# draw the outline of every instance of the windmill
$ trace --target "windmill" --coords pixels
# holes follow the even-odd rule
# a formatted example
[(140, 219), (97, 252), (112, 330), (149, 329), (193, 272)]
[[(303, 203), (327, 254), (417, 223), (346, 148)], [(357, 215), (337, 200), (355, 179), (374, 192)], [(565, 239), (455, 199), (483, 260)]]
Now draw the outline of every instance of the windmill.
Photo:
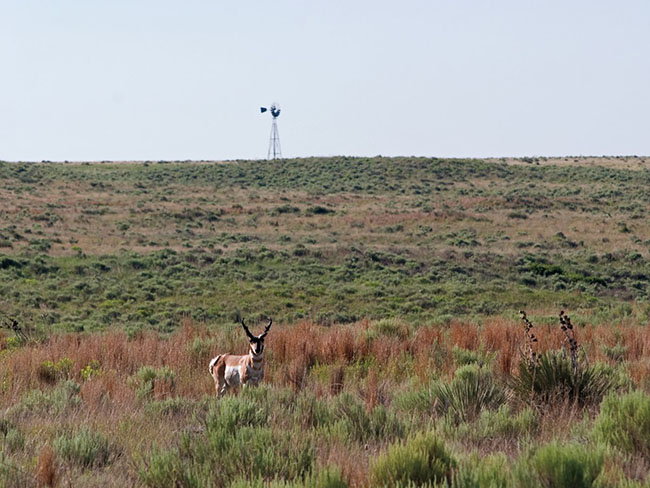
[(269, 110), (272, 116), (272, 123), (271, 132), (268, 151), (267, 154), (267, 159), (274, 159), (281, 158), (281, 151), (279, 135), (276, 119), (280, 116), (280, 108), (279, 104), (274, 102), (268, 110), (266, 107), (260, 107), (261, 114)]

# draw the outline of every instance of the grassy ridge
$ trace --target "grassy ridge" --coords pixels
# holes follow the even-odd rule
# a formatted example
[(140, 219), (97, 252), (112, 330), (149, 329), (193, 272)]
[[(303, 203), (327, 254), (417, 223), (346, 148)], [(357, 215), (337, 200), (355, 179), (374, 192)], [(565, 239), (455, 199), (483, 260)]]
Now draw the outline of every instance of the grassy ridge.
[(525, 164), (414, 158), (343, 158), (286, 160), (278, 162), (95, 164), (0, 164), (0, 218), (0, 306), (25, 321), (66, 330), (90, 330), (110, 326), (173, 328), (183, 314), (210, 321), (228, 322), (240, 310), (263, 310), (285, 320), (309, 318), (319, 322), (349, 322), (364, 317), (378, 318), (400, 316), (419, 321), (508, 313), (533, 303), (540, 307), (581, 309), (596, 321), (631, 316), (642, 321), (648, 319), (650, 226), (645, 216), (650, 209), (650, 171), (589, 165)]

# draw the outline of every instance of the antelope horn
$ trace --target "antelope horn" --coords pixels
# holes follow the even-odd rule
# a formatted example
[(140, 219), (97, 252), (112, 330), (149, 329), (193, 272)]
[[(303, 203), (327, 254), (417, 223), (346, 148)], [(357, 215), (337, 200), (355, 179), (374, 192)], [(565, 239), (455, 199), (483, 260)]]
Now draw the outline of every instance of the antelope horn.
[(253, 339), (254, 337), (246, 325), (243, 318), (241, 318), (241, 324), (243, 327), (249, 339)]
[(269, 318), (269, 321), (264, 331), (259, 337), (261, 339), (263, 339), (267, 334), (272, 324), (272, 319), (271, 317), (267, 317)]

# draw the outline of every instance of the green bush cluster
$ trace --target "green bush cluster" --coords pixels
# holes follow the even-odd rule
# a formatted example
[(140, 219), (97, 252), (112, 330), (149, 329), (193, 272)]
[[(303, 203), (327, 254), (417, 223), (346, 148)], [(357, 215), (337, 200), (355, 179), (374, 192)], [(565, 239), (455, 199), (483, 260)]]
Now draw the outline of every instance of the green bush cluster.
[(48, 391), (39, 389), (32, 390), (24, 395), (19, 402), (10, 407), (7, 412), (7, 417), (12, 418), (17, 418), (35, 415), (57, 415), (67, 412), (75, 411), (81, 404), (81, 399), (79, 395), (80, 389), (80, 385), (72, 380), (67, 380), (58, 383), (54, 388)]
[(624, 395), (609, 395), (602, 401), (600, 412), (594, 423), (594, 435), (596, 439), (630, 454), (640, 455), (650, 462), (650, 396), (642, 391), (634, 391)]
[(4, 418), (0, 418), (0, 453), (13, 453), (23, 449), (25, 442), (24, 436), (20, 429), (10, 421)]
[(148, 400), (152, 398), (156, 384), (161, 385), (169, 393), (173, 392), (175, 385), (175, 373), (167, 366), (163, 366), (157, 369), (150, 366), (143, 366), (138, 371), (129, 381), (136, 389), (136, 393), (139, 398), (144, 400)]
[(430, 485), (451, 481), (457, 462), (441, 440), (433, 432), (418, 434), (404, 442), (399, 442), (388, 447), (387, 451), (371, 461), (370, 474), (372, 486), (383, 487), (401, 487)]
[(100, 433), (91, 430), (87, 428), (82, 428), (74, 433), (68, 433), (58, 436), (54, 441), (54, 448), (57, 454), (67, 461), (84, 468), (100, 468), (110, 463), (119, 455), (120, 451), (117, 447), (110, 442), (107, 437)]
[(603, 470), (604, 460), (604, 454), (603, 449), (587, 447), (581, 444), (571, 443), (563, 445), (556, 442), (552, 442), (537, 449), (531, 457), (521, 462), (517, 468), (515, 477), (519, 485), (523, 487), (566, 488), (589, 488), (597, 486), (597, 480)]

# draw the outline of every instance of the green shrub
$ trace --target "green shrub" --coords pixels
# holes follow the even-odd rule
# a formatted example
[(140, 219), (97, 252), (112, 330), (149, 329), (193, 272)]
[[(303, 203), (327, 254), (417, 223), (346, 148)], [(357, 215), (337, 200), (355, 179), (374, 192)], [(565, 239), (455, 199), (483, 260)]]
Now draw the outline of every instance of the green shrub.
[(602, 351), (609, 359), (618, 363), (624, 361), (627, 355), (628, 347), (618, 343), (615, 345), (610, 347), (606, 345), (602, 345)]
[(461, 366), (473, 364), (476, 364), (480, 366), (491, 364), (496, 357), (496, 352), (491, 353), (481, 350), (470, 350), (462, 348), (458, 346), (454, 346), (452, 350), (452, 355), (457, 366)]
[(209, 413), (206, 422), (207, 428), (212, 431), (221, 431), (232, 434), (242, 427), (254, 427), (268, 424), (269, 413), (264, 405), (260, 405), (243, 395), (222, 397), (217, 405)]
[(55, 369), (60, 376), (65, 379), (69, 378), (69, 376), (74, 365), (73, 361), (69, 358), (65, 357), (57, 361), (55, 365)]
[[(255, 479), (259, 477), (266, 479), (274, 478), (288, 480), (302, 479), (313, 471), (315, 454), (311, 438), (301, 431), (293, 431), (289, 430), (275, 431), (267, 427), (242, 427), (233, 432), (229, 432), (220, 425), (211, 425), (204, 436), (197, 437), (185, 433), (181, 438), (180, 455), (186, 473), (191, 473), (201, 486), (222, 486), (238, 478)], [(214, 470), (213, 466), (219, 466), (219, 470)], [(189, 480), (193, 478), (186, 474)]]
[(508, 488), (511, 483), (511, 475), (508, 460), (504, 454), (500, 453), (484, 457), (473, 455), (463, 461), (459, 466), (457, 471), (454, 475), (450, 488)]
[(391, 487), (411, 484), (418, 485), (451, 482), (453, 471), (457, 462), (433, 432), (427, 433), (420, 433), (404, 442), (400, 442), (389, 446), (388, 450), (370, 461), (370, 477), (372, 486)]
[(516, 477), (521, 487), (535, 487), (540, 486), (548, 488), (589, 488), (595, 486), (596, 481), (602, 470), (604, 462), (604, 455), (602, 449), (597, 448), (592, 450), (580, 444), (571, 444), (563, 445), (553, 442), (539, 448), (530, 458), (522, 460), (516, 468)]
[(2, 418), (0, 421), (0, 453), (5, 452), (15, 452), (23, 449), (25, 441), (22, 432), (6, 419)]
[(80, 385), (72, 380), (68, 380), (58, 384), (55, 388), (49, 391), (39, 390), (41, 389), (33, 390), (24, 395), (20, 402), (9, 409), (6, 416), (10, 417), (25, 415), (57, 415), (80, 406), (82, 401), (79, 395), (80, 389)]
[(433, 380), (430, 385), (418, 388), (410, 388), (402, 392), (397, 393), (393, 398), (391, 405), (401, 411), (413, 413), (414, 412), (425, 414), (431, 414), (433, 411), (435, 399), (432, 392), (434, 391), (437, 382)]
[(138, 471), (141, 481), (147, 486), (154, 488), (199, 488), (206, 485), (201, 484), (183, 463), (177, 451), (173, 450), (167, 451), (155, 451), (151, 453), (147, 459), (143, 461)]
[(369, 412), (363, 402), (357, 397), (345, 392), (337, 397), (334, 407), (336, 418), (342, 422), (349, 437), (359, 442), (364, 443), (370, 440), (389, 440), (396, 437), (401, 437), (405, 429), (402, 423), (394, 413), (387, 411), (383, 405), (377, 405)]
[(306, 428), (317, 428), (323, 426), (332, 424), (336, 418), (335, 413), (328, 402), (315, 397), (313, 394), (303, 391), (293, 400), (295, 407), (295, 414), (294, 418), (297, 425), (301, 425)]
[(9, 430), (6, 435), (4, 439), (3, 448), (6, 448), (8, 452), (14, 452), (19, 451), (23, 449), (25, 444), (25, 439), (21, 431), (15, 428)]
[(585, 405), (599, 403), (603, 397), (614, 385), (610, 371), (597, 365), (593, 366), (581, 363), (576, 371), (567, 355), (561, 352), (547, 352), (539, 355), (537, 363), (525, 361), (519, 363), (519, 373), (511, 383), (512, 388), (522, 400), (549, 404), (560, 401), (567, 401), (581, 405)]
[(396, 318), (384, 318), (377, 321), (373, 323), (372, 328), (372, 332), (376, 332), (377, 335), (394, 336), (404, 339), (408, 333), (408, 328), (404, 327), (404, 324)]
[(119, 453), (116, 447), (112, 445), (104, 435), (92, 431), (86, 428), (81, 428), (76, 434), (65, 434), (54, 439), (54, 448), (58, 455), (64, 459), (72, 463), (85, 468), (100, 467), (104, 466), (112, 462)]
[(142, 366), (135, 375), (128, 380), (131, 385), (136, 387), (136, 393), (139, 398), (143, 400), (149, 400), (153, 395), (155, 387), (158, 384), (162, 392), (173, 393), (175, 385), (175, 373), (167, 366), (163, 366), (157, 369), (150, 366)]
[(497, 410), (484, 410), (474, 422), (464, 423), (457, 425), (453, 422), (443, 422), (444, 433), (455, 439), (460, 439), (470, 441), (479, 444), (483, 442), (490, 442), (496, 439), (521, 440), (534, 434), (538, 427), (538, 419), (532, 408), (526, 408), (515, 414), (508, 405), (503, 405)]
[(145, 409), (148, 415), (161, 416), (187, 415), (192, 412), (196, 403), (192, 400), (182, 397), (174, 397), (172, 398), (168, 398), (161, 400), (154, 400), (146, 404)]
[(215, 342), (213, 338), (209, 338), (195, 337), (191, 343), (187, 345), (187, 350), (194, 361), (198, 364), (203, 361), (207, 358), (214, 352), (215, 348)]
[(518, 438), (527, 434), (533, 434), (537, 429), (539, 424), (537, 416), (531, 408), (526, 408), (519, 412), (515, 416), (508, 406), (503, 405), (497, 412), (487, 411), (483, 412), (479, 420), (479, 429), (486, 436), (500, 436), (513, 439)]
[(4, 453), (0, 450), (0, 486), (5, 487), (19, 487), (34, 486), (34, 478), (20, 467), (10, 460), (4, 457)]
[(102, 370), (99, 361), (95, 360), (91, 360), (80, 372), (83, 380), (86, 381), (94, 376), (98, 376), (102, 374)]
[[(276, 391), (264, 387), (256, 389), (244, 390), (238, 395), (227, 396), (212, 404), (205, 417), (205, 428), (201, 434), (187, 433), (181, 434), (178, 448), (167, 451), (153, 451), (139, 466), (140, 481), (149, 486), (227, 486), (235, 480), (253, 480), (257, 479), (287, 481), (307, 479), (314, 469), (315, 453), (311, 435), (302, 430), (270, 428), (272, 414), (280, 418), (293, 413), (295, 407), (286, 395), (296, 395), (284, 390)], [(213, 466), (220, 466), (216, 471)]]
[(451, 414), (456, 421), (465, 422), (472, 420), (484, 409), (494, 409), (500, 407), (505, 401), (505, 389), (497, 381), (491, 373), (485, 369), (474, 365), (466, 366), (457, 372), (456, 377), (449, 383), (439, 382), (432, 387), (432, 395), (435, 400), (435, 407), (438, 412), (444, 414)]
[(635, 391), (622, 396), (616, 395), (608, 395), (602, 403), (600, 413), (595, 421), (593, 430), (595, 438), (630, 454), (640, 454), (650, 461), (650, 396), (642, 391)]
[(310, 477), (310, 479), (305, 482), (305, 487), (312, 488), (347, 488), (347, 484), (343, 479), (340, 471), (336, 468), (328, 467), (318, 471)]
[(326, 214), (335, 213), (335, 211), (329, 208), (318, 205), (317, 205), (306, 208), (306, 213), (309, 214), (322, 215)]
[(285, 480), (278, 480), (268, 481), (262, 478), (254, 480), (243, 478), (238, 479), (231, 484), (229, 488), (347, 488), (347, 483), (342, 479), (340, 471), (334, 468), (329, 467), (320, 470), (310, 476), (304, 480), (289, 481)]

